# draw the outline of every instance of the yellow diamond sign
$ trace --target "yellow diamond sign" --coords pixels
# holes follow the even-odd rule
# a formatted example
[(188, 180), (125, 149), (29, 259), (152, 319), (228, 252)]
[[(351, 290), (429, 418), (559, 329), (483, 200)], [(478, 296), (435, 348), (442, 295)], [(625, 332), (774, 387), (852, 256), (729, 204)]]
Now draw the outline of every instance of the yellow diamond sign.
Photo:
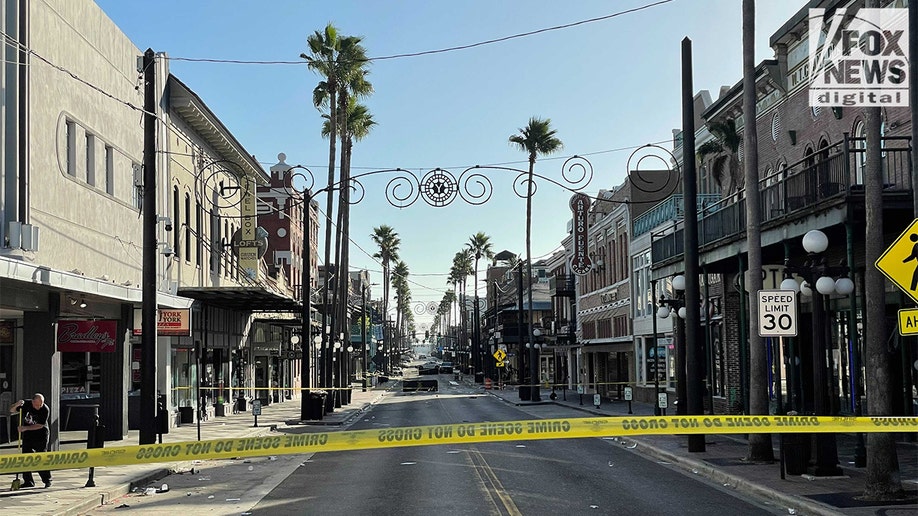
[(493, 353), (494, 358), (499, 362), (503, 362), (506, 357), (507, 356), (505, 351), (501, 349), (499, 349)]
[(885, 276), (918, 303), (918, 219), (915, 219), (906, 229), (884, 252), (876, 262), (876, 266)]

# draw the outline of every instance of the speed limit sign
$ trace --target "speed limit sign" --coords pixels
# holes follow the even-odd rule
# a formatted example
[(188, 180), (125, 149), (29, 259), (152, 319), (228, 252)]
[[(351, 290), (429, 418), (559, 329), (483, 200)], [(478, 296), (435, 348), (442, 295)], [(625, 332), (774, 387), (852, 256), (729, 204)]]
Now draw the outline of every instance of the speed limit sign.
[(758, 295), (759, 319), (759, 337), (784, 337), (797, 335), (797, 313), (796, 292), (792, 290), (759, 290)]

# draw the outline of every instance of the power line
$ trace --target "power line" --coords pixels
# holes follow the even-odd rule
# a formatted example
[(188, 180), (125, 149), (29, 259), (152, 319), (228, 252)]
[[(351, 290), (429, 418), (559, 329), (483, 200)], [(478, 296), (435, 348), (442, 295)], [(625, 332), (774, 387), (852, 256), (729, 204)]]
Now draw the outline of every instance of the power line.
[[(365, 58), (366, 62), (390, 60), (423, 56), (459, 51), (489, 45), (549, 32), (606, 20), (648, 9), (672, 2), (674, 0), (661, 0), (656, 2), (602, 16), (554, 26), (468, 44), (431, 50)], [(250, 60), (178, 57), (167, 57), (176, 61), (255, 65), (306, 65), (306, 61), (262, 60)]]

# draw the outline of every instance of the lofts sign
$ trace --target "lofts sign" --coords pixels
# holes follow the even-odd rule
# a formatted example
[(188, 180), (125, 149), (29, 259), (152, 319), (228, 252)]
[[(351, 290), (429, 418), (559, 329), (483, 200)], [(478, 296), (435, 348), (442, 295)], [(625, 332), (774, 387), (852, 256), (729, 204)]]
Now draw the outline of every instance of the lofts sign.
[(909, 39), (908, 8), (859, 8), (851, 17), (841, 7), (826, 20), (825, 9), (809, 9), (809, 76), (810, 80), (809, 99), (811, 106), (870, 106), (879, 107), (908, 105), (908, 45)]
[(572, 196), (570, 203), (570, 207), (572, 211), (573, 219), (572, 229), (573, 251), (570, 262), (571, 271), (576, 275), (581, 276), (588, 274), (592, 268), (592, 263), (588, 255), (587, 249), (588, 225), (588, 213), (590, 206), (590, 198), (584, 194), (579, 193)]

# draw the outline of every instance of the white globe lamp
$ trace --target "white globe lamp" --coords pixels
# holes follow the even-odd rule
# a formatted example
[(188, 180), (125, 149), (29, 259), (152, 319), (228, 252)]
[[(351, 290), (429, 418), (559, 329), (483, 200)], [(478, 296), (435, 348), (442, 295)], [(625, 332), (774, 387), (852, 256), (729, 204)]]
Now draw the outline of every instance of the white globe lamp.
[(822, 231), (814, 229), (805, 234), (802, 240), (802, 244), (806, 252), (812, 254), (818, 254), (824, 252), (828, 247), (828, 238)]

